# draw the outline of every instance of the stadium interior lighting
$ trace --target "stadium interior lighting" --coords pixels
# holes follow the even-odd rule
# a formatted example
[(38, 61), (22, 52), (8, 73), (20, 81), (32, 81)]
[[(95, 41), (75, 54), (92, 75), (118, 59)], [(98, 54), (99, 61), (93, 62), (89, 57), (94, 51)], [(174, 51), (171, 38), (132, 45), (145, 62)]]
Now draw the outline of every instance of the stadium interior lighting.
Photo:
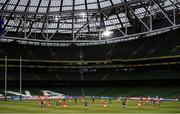
[(87, 14), (83, 12), (79, 14), (82, 18), (84, 18), (88, 15)]
[(60, 20), (58, 18), (58, 16), (55, 16), (54, 20), (55, 18), (55, 22), (56, 21)]
[(112, 35), (113, 31), (104, 31), (102, 34), (103, 36), (108, 37), (111, 35)]

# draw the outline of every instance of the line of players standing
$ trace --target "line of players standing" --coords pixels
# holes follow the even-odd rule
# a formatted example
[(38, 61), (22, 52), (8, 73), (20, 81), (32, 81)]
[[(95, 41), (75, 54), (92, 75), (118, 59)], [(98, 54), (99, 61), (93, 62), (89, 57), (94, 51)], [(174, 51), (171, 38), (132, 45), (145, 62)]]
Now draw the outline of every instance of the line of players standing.
[[(144, 98), (140, 97), (137, 103), (138, 108), (141, 108), (143, 104), (148, 103), (154, 104), (152, 105), (154, 106), (160, 107), (160, 98)], [(44, 99), (40, 99), (39, 102), (39, 106), (42, 108), (46, 107), (44, 106), (51, 107), (52, 105), (51, 100), (47, 99), (46, 100)], [(58, 108), (59, 106), (63, 106), (65, 109), (67, 106), (67, 104), (66, 99), (56, 99), (55, 102), (55, 107)], [(117, 101), (121, 104), (122, 102), (122, 108), (126, 108), (126, 106), (127, 106), (130, 99), (129, 97), (125, 97), (124, 99), (117, 98)], [(101, 103), (103, 107), (107, 107), (108, 106), (108, 102), (106, 100), (102, 99), (101, 98), (100, 103)], [(83, 103), (85, 107), (88, 107), (88, 102), (84, 99), (86, 98), (81, 98), (81, 102)], [(93, 97), (92, 99), (92, 103), (95, 103), (95, 99)], [(69, 100), (68, 98), (68, 102), (71, 102), (72, 101), (71, 97)], [(77, 98), (74, 99), (75, 103), (77, 103)], [(111, 97), (110, 99), (109, 97), (109, 104), (112, 100)]]
[[(144, 98), (140, 97), (137, 101), (137, 104), (138, 108), (141, 108), (143, 104), (153, 104), (153, 106), (161, 107), (160, 106), (161, 101), (160, 98), (147, 98), (149, 97)], [(122, 101), (122, 104), (123, 108), (126, 108), (126, 106), (128, 103), (130, 99), (127, 97), (123, 99), (125, 100)], [(120, 102), (120, 99), (119, 100)]]

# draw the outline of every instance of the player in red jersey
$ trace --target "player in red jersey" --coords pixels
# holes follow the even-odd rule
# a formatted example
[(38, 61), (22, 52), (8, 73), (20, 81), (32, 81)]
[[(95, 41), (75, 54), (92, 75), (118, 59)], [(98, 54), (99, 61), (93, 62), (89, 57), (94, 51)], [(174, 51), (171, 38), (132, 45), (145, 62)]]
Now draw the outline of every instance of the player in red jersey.
[(51, 105), (51, 101), (49, 99), (47, 103), (48, 107), (52, 106)]
[(142, 99), (141, 97), (140, 100), (139, 99), (137, 106), (138, 104), (138, 108), (141, 108), (142, 104), (143, 104)]
[(160, 105), (160, 99), (159, 97), (156, 101), (157, 106), (159, 109)]
[(67, 106), (67, 104), (64, 100), (63, 105), (63, 107), (66, 108)]
[(106, 108), (107, 106), (107, 104), (105, 100), (103, 103), (103, 107)]

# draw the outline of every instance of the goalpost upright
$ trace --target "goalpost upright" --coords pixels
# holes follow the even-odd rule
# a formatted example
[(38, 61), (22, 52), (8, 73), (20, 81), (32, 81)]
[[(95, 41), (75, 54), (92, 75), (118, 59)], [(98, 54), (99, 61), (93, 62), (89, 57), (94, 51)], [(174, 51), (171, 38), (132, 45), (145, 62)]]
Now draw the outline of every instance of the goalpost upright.
[(20, 85), (20, 89), (19, 87), (20, 91), (19, 89), (20, 93), (20, 100), (22, 100), (22, 57), (20, 55), (20, 64), (19, 62), (20, 66), (19, 69), (20, 67), (19, 71), (20, 70), (19, 74), (20, 72), (19, 76), (20, 74), (20, 83), (19, 81)]
[(7, 56), (5, 56), (5, 91), (4, 95), (5, 97), (4, 96), (6, 102), (7, 100)]

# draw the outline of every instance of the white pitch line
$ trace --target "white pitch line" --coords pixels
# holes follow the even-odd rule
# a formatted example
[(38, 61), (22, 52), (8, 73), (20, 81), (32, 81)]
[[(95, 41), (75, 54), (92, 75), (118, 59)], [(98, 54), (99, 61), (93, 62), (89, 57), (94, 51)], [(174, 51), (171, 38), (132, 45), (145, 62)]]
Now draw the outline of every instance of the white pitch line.
[(53, 113), (38, 113), (34, 112), (36, 113), (0, 113), (3, 114), (60, 114), (58, 113), (65, 114), (180, 114), (180, 113), (132, 113), (134, 112), (130, 113), (104, 113), (106, 112), (102, 113), (94, 113), (96, 112), (92, 113), (86, 113), (80, 112), (80, 113), (66, 112), (62, 113), (64, 112), (59, 112), (55, 113), (57, 112)]

